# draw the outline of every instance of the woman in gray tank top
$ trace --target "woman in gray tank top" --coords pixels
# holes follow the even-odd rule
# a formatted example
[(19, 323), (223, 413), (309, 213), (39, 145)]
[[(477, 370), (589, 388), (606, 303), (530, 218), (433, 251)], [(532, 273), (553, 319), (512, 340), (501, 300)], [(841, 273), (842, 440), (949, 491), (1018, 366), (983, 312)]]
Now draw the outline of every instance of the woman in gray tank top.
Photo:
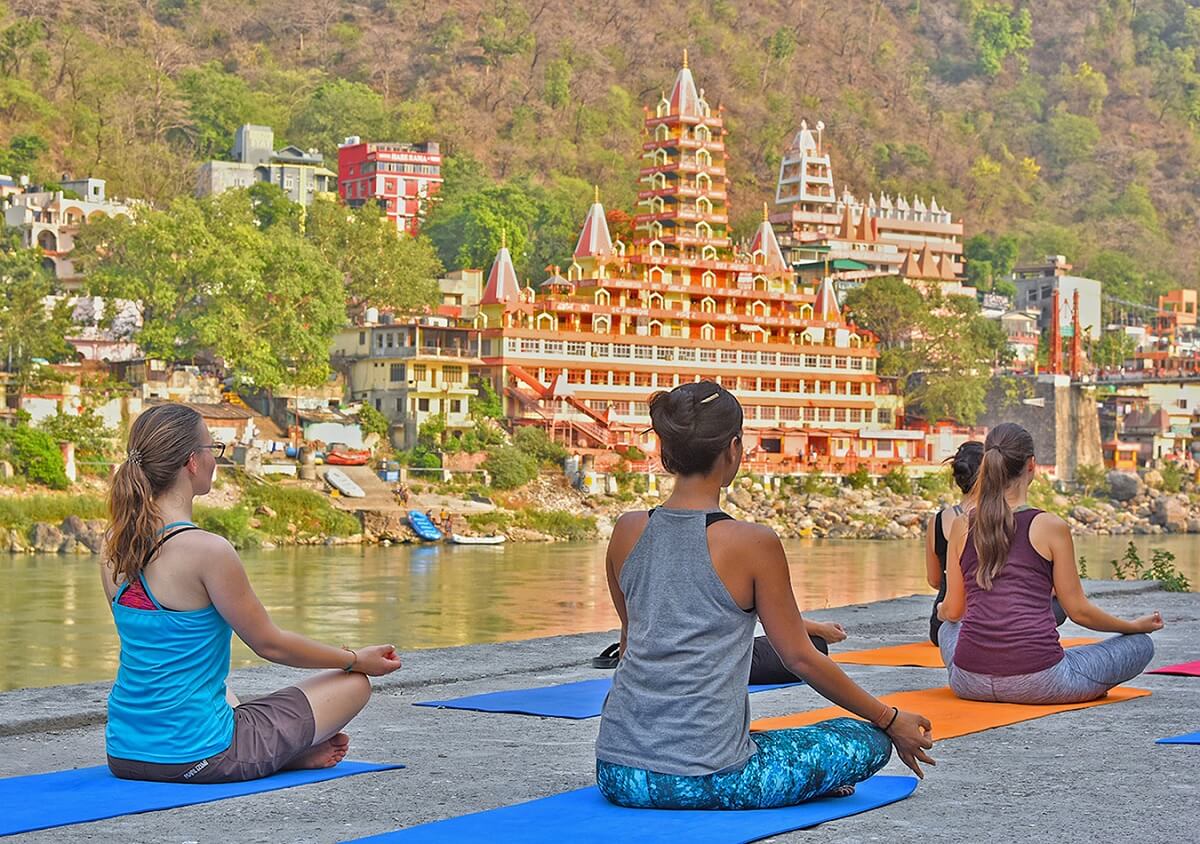
[[(884, 766), (894, 745), (902, 760), (920, 776), (918, 760), (930, 763), (930, 723), (923, 717), (887, 706), (860, 688), (811, 643), (792, 592), (786, 557), (777, 535), (768, 527), (737, 521), (719, 511), (720, 491), (736, 477), (742, 457), (742, 409), (732, 394), (712, 382), (698, 382), (653, 396), (649, 407), (664, 467), (677, 478), (666, 504), (652, 511), (626, 513), (616, 522), (605, 564), (611, 595), (622, 623), (621, 656), (603, 712), (596, 751), (598, 788), (611, 802), (630, 807), (717, 809), (764, 808), (798, 804), (815, 797), (845, 793)], [(805, 728), (751, 733), (747, 686), (757, 617), (785, 665), (828, 699), (866, 720), (838, 718)]]

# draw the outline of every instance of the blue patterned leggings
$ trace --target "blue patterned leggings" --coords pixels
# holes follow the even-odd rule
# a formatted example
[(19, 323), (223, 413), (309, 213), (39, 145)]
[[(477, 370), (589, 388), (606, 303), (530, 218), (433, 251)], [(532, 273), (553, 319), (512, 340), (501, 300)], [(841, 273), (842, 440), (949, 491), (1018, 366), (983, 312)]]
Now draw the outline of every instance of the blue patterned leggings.
[(752, 733), (758, 750), (740, 769), (701, 776), (687, 776), (663, 774), (597, 760), (597, 786), (611, 803), (632, 808), (683, 809), (757, 809), (795, 805), (828, 793), (836, 788), (861, 782), (880, 770), (890, 758), (892, 745), (886, 734), (871, 724), (844, 716), (807, 727)]

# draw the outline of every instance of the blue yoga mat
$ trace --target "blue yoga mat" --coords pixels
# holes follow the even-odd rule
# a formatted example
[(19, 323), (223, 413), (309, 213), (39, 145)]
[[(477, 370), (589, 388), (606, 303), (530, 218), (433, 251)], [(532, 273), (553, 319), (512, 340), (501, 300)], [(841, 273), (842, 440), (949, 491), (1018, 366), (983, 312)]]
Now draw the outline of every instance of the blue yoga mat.
[(358, 842), (398, 842), (402, 844), (423, 844), (427, 842), (489, 841), (507, 844), (606, 844), (648, 841), (677, 841), (689, 844), (740, 844), (854, 815), (905, 799), (915, 790), (918, 780), (912, 776), (875, 776), (859, 784), (854, 795), (844, 798), (827, 798), (780, 809), (727, 811), (631, 809), (613, 806), (593, 786), (537, 800), (363, 838)]
[(215, 801), (227, 798), (271, 791), (336, 779), (362, 773), (399, 769), (404, 765), (343, 761), (333, 768), (287, 771), (266, 778), (240, 783), (202, 785), (133, 781), (116, 778), (103, 766), (0, 779), (0, 836)]
[(1183, 744), (1200, 745), (1200, 732), (1195, 732), (1173, 737), (1157, 739), (1156, 744)]
[[(440, 701), (416, 702), (416, 706), (542, 716), (580, 720), (599, 716), (606, 696), (611, 688), (612, 679), (608, 677), (550, 686), (494, 692)], [(798, 681), (796, 683), (767, 685), (752, 685), (748, 687), (750, 694), (804, 684)]]

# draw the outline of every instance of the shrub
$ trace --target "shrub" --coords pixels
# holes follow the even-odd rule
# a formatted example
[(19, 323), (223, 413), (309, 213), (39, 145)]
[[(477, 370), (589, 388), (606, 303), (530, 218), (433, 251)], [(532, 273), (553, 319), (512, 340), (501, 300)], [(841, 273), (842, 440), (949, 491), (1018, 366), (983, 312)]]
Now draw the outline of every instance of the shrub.
[(197, 506), (194, 512), (195, 523), (203, 529), (222, 536), (236, 548), (252, 548), (260, 545), (260, 536), (249, 526), (250, 512), (246, 507), (240, 505), (232, 508), (216, 508)]
[(813, 495), (832, 495), (836, 490), (835, 485), (823, 477), (819, 470), (814, 469), (803, 477), (800, 488), (803, 493)]
[(403, 465), (415, 468), (440, 468), (442, 464), (440, 455), (419, 444), (409, 451), (400, 451), (395, 454), (395, 459)]
[(533, 426), (522, 426), (517, 428), (512, 437), (514, 446), (539, 461), (545, 463), (561, 463), (568, 455), (567, 449), (560, 444), (550, 439), (543, 428)]
[(1175, 555), (1164, 549), (1152, 549), (1152, 557), (1148, 566), (1142, 559), (1134, 543), (1131, 540), (1121, 560), (1111, 560), (1115, 578), (1122, 580), (1129, 579), (1158, 580), (1165, 591), (1180, 592), (1190, 591), (1190, 583), (1187, 577), (1174, 566)]
[(618, 449), (618, 453), (626, 460), (633, 462), (638, 462), (646, 460), (648, 455), (636, 445), (629, 445), (622, 450)]
[(282, 537), (289, 535), (288, 524), (294, 524), (300, 534), (335, 536), (349, 536), (360, 532), (360, 525), (355, 517), (332, 507), (324, 496), (302, 488), (277, 486), (272, 484), (256, 484), (245, 489), (243, 502), (252, 510), (264, 504), (277, 514), (273, 517), (261, 516), (261, 531), (269, 536)]
[(1178, 493), (1181, 489), (1184, 478), (1184, 473), (1178, 463), (1171, 461), (1166, 461), (1162, 465), (1160, 472), (1163, 479), (1162, 490), (1170, 494)]
[(940, 471), (921, 476), (917, 481), (917, 486), (922, 495), (935, 497), (952, 491), (954, 487), (952, 472), (948, 467)]
[(894, 493), (901, 495), (911, 494), (912, 490), (912, 481), (905, 468), (901, 465), (893, 468), (886, 473), (881, 480), (882, 485)]
[(493, 486), (497, 489), (512, 489), (523, 485), (534, 479), (538, 472), (538, 462), (536, 458), (522, 450), (512, 446), (502, 446), (489, 452), (487, 459), (483, 462), (482, 467), (491, 474)]
[(1102, 492), (1107, 488), (1106, 471), (1103, 466), (1092, 464), (1077, 466), (1076, 473), (1076, 481), (1085, 496), (1089, 496), (1098, 491)]
[(546, 511), (533, 509), (521, 511), (516, 520), (518, 525), (546, 534), (567, 540), (584, 541), (596, 538), (596, 521), (594, 517), (577, 515), (567, 511), (555, 510)]
[(391, 425), (385, 416), (371, 405), (363, 403), (358, 411), (357, 416), (361, 430), (364, 436), (373, 433), (379, 435), (385, 443), (387, 443)]
[(108, 519), (106, 499), (98, 495), (57, 495), (35, 494), (26, 496), (0, 498), (0, 527), (16, 528), (26, 532), (35, 522), (59, 523), (69, 516), (74, 515), (86, 520), (95, 519)]
[(860, 467), (845, 477), (846, 483), (853, 489), (857, 490), (867, 488), (871, 483), (871, 477), (866, 467)]
[(49, 433), (23, 425), (10, 428), (0, 428), (0, 443), (5, 446), (9, 457), (16, 471), (25, 476), (32, 482), (56, 489), (66, 489), (69, 484), (65, 471), (65, 465), (56, 439)]

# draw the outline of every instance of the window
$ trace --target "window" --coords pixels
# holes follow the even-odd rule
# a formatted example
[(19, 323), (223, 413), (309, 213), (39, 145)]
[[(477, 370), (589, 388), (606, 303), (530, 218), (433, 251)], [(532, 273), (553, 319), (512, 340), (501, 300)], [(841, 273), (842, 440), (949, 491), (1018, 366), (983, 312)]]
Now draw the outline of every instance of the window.
[(405, 380), (405, 368), (404, 364), (398, 363), (394, 363), (390, 365), (390, 381), (394, 383), (397, 382), (401, 382)]
[(395, 412), (400, 414), (403, 410), (403, 398), (395, 398)]
[(450, 400), (450, 407), (451, 413), (457, 414), (461, 412), (461, 407), (462, 403), (461, 400)]
[(570, 356), (574, 356), (581, 357), (586, 356), (586, 344), (582, 342), (568, 342), (566, 345), (566, 353)]
[(829, 422), (831, 418), (831, 408), (817, 408), (817, 420), (821, 422)]
[(889, 409), (879, 409), (877, 412), (877, 422), (880, 424), (884, 424), (888, 425), (892, 424), (892, 411)]
[(358, 340), (360, 346), (366, 344), (367, 340), (366, 339), (366, 331), (360, 331), (359, 334), (359, 342)]
[(609, 357), (610, 351), (610, 346), (606, 343), (594, 343), (591, 348), (592, 350), (592, 357), (599, 358), (605, 358)]
[(426, 398), (422, 398), (417, 401), (418, 410), (422, 412), (428, 412), (430, 408), (430, 400)]
[(549, 355), (560, 355), (563, 351), (563, 341), (558, 341), (546, 340), (544, 343), (544, 352)]
[(634, 415), (643, 416), (647, 416), (649, 413), (649, 405), (645, 402), (632, 402), (632, 411)]
[(832, 368), (832, 357), (830, 356), (824, 355), (819, 357), (819, 364), (818, 364), (820, 368)]
[(413, 368), (413, 379), (418, 382), (422, 382), (426, 380), (426, 366), (423, 364), (416, 364)]
[(382, 411), (382, 399), (378, 398), (374, 400), (375, 409), (378, 411)]
[(446, 366), (442, 369), (444, 382), (451, 384), (458, 383), (463, 380), (462, 376), (463, 372), (462, 367), (458, 366)]

